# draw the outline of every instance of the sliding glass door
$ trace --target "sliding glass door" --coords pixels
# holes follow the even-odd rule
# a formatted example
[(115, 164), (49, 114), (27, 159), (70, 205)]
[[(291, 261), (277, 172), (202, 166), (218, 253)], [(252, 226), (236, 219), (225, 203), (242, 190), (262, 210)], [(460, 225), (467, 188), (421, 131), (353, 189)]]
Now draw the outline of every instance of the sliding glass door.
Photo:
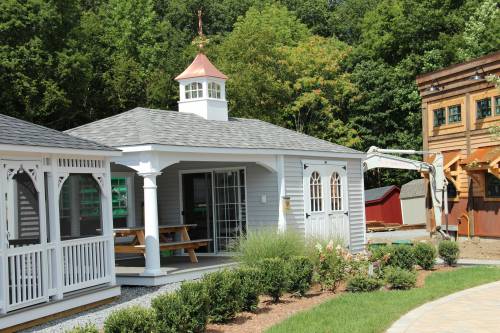
[(182, 174), (182, 184), (183, 202), (182, 211), (184, 224), (194, 224), (198, 226), (190, 231), (191, 239), (208, 238), (212, 239), (208, 249), (199, 252), (207, 251), (211, 253), (218, 252), (230, 252), (233, 246), (246, 230), (246, 194), (245, 169), (215, 169), (194, 173), (186, 172)]

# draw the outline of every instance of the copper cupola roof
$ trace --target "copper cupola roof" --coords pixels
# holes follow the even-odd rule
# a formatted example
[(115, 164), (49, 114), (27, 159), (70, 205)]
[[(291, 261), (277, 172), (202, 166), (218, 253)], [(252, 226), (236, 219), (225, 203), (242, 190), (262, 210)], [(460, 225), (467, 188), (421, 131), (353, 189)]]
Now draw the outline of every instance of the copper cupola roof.
[(213, 77), (223, 79), (227, 81), (228, 77), (217, 69), (203, 53), (199, 53), (190, 65), (186, 69), (186, 70), (176, 77), (175, 80), (179, 80), (200, 77)]

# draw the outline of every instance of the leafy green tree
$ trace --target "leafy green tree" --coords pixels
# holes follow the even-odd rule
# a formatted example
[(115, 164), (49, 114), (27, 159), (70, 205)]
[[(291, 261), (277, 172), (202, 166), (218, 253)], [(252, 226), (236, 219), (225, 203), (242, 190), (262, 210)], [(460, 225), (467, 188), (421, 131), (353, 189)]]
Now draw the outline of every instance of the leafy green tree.
[(464, 43), (459, 52), (459, 56), (464, 60), (480, 56), (484, 54), (496, 51), (500, 49), (500, 8), (497, 0), (486, 0), (478, 6), (465, 24), (465, 29), (463, 33), (463, 39)]
[(222, 71), (230, 77), (227, 83), (227, 95), (232, 116), (240, 116), (257, 118), (271, 121), (276, 123), (280, 117), (279, 111), (287, 104), (287, 90), (280, 80), (277, 62), (280, 58), (282, 46), (295, 46), (301, 41), (310, 36), (310, 30), (285, 8), (277, 5), (269, 5), (262, 8), (253, 7), (249, 9), (245, 16), (238, 19), (233, 30), (214, 51), (216, 63)]
[(346, 109), (350, 102), (356, 98), (356, 88), (350, 80), (350, 75), (342, 71), (340, 64), (347, 57), (349, 50), (348, 46), (336, 39), (313, 36), (293, 47), (283, 47), (283, 59), (279, 61), (280, 67), (280, 73), (284, 74), (283, 84), (287, 88), (290, 101), (283, 111), (283, 117), (284, 125), (297, 131), (337, 143), (353, 147), (358, 146), (360, 142), (357, 132), (347, 125), (348, 116)]

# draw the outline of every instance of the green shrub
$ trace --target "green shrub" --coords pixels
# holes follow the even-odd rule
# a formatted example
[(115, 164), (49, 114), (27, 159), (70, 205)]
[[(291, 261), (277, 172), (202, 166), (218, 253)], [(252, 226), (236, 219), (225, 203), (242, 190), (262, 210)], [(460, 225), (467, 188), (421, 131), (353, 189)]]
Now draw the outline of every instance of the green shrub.
[(152, 300), (152, 307), (156, 315), (156, 320), (158, 327), (158, 331), (164, 333), (173, 333), (180, 332), (199, 333), (204, 332), (208, 319), (208, 306), (209, 302), (204, 283), (199, 282), (184, 282), (178, 291), (172, 293), (168, 293), (158, 296)]
[(387, 262), (387, 265), (404, 269), (409, 270), (413, 269), (416, 262), (413, 250), (411, 246), (407, 245), (397, 245), (389, 247), (390, 256)]
[(327, 289), (335, 292), (337, 289), (340, 283), (346, 276), (348, 268), (347, 251), (339, 246), (334, 248), (333, 242), (330, 242), (324, 249), (318, 242), (317, 247), (317, 254), (318, 258), (317, 271), (318, 282), (320, 283), (322, 289)]
[(444, 240), (439, 243), (438, 247), (438, 251), (439, 255), (447, 265), (452, 266), (456, 264), (459, 257), (459, 247), (457, 243), (453, 241), (449, 240)]
[(410, 271), (397, 267), (387, 267), (385, 271), (385, 277), (388, 284), (389, 284), (391, 289), (400, 289), (405, 290), (413, 288), (416, 284), (417, 275), (415, 271)]
[(259, 269), (255, 267), (247, 267), (243, 266), (243, 267), (238, 268), (235, 272), (239, 280), (239, 286), (241, 299), (240, 304), (241, 306), (241, 310), (246, 311), (254, 312), (257, 308), (259, 300), (259, 296), (262, 290), (261, 281), (261, 273)]
[(431, 244), (422, 242), (418, 242), (414, 247), (414, 254), (416, 262), (421, 268), (426, 270), (430, 270), (434, 267), (436, 258), (436, 251), (435, 247)]
[(224, 323), (234, 318), (242, 306), (241, 301), (241, 294), (238, 276), (237, 276), (235, 272), (227, 270), (223, 270), (205, 275), (202, 281), (204, 283), (209, 301), (209, 321), (216, 323)]
[(249, 232), (246, 237), (241, 239), (235, 250), (238, 254), (238, 259), (243, 263), (249, 265), (254, 265), (259, 261), (266, 258), (280, 258), (287, 260), (293, 256), (303, 255), (305, 252), (305, 246), (303, 237), (293, 231), (289, 231), (281, 233), (274, 230), (260, 230), (253, 232)]
[(350, 292), (367, 292), (374, 291), (379, 289), (383, 286), (383, 282), (379, 279), (365, 275), (356, 275), (347, 280), (347, 285), (346, 290)]
[(304, 256), (295, 256), (291, 257), (287, 263), (287, 274), (289, 282), (288, 289), (289, 292), (304, 296), (310, 288), (312, 280), (314, 267), (313, 264), (309, 258)]
[(149, 333), (154, 331), (155, 327), (154, 322), (155, 324), (153, 312), (149, 309), (139, 306), (133, 306), (112, 312), (106, 319), (104, 323), (104, 332), (109, 333)]
[(66, 333), (99, 333), (99, 331), (97, 327), (94, 324), (88, 323), (82, 326), (77, 326), (69, 330), (66, 330)]
[(268, 258), (260, 261), (258, 265), (261, 272), (262, 291), (267, 295), (273, 298), (273, 302), (278, 302), (284, 291), (286, 291), (289, 283), (287, 278), (286, 271), (285, 261), (280, 258)]
[(371, 252), (370, 261), (374, 262), (378, 262), (381, 268), (387, 266), (389, 260), (392, 254), (393, 247), (388, 245), (384, 245), (386, 246), (379, 246), (371, 248), (370, 251)]

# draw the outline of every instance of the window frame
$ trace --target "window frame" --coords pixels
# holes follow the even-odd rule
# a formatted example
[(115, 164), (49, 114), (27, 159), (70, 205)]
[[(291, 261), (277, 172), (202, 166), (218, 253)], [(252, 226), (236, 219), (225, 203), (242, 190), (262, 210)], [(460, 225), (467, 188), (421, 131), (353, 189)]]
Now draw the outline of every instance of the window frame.
[(495, 109), (494, 115), (496, 116), (500, 116), (500, 95), (496, 95), (498, 96), (493, 96), (494, 104), (494, 111)]
[[(496, 198), (494, 199), (500, 198), (500, 179), (499, 179), (494, 175), (489, 173), (485, 173), (484, 183), (485, 185), (485, 197), (488, 198)], [(499, 190), (498, 193), (491, 195), (489, 191), (489, 186), (492, 184), (488, 184), (490, 180), (494, 180), (494, 182), (497, 182)]]
[[(459, 104), (454, 104), (456, 105), (451, 105), (447, 107), (448, 115), (447, 120), (449, 125), (450, 124), (455, 124), (460, 123), (462, 122), (461, 111), (461, 105)], [(451, 112), (457, 110), (459, 111), (457, 113), (452, 115)]]
[(217, 99), (222, 99), (222, 92), (221, 94), (222, 89), (221, 84), (218, 83), (213, 81), (210, 81), (208, 84), (208, 98)]
[[(446, 125), (446, 109), (445, 107), (441, 107), (439, 108), (433, 109), (433, 126), (434, 128)], [(438, 115), (438, 112), (442, 112), (442, 116), (440, 117), (436, 116)], [(442, 121), (442, 123), (439, 122), (440, 118)]]
[[(486, 97), (488, 98), (484, 98), (475, 100), (476, 108), (476, 120), (482, 120), (492, 116), (492, 104), (491, 102), (492, 98), (490, 97)], [(479, 103), (483, 103), (481, 102), (486, 102), (487, 106), (487, 109), (481, 109), (480, 111)], [(485, 112), (486, 110), (486, 114), (485, 116)]]
[(204, 98), (203, 97), (203, 85), (202, 83), (198, 81), (194, 81), (189, 83), (185, 85), (184, 90), (185, 99), (187, 100)]
[[(319, 171), (314, 170), (309, 177), (309, 188), (310, 212), (324, 212), (323, 191), (322, 177)], [(312, 177), (316, 175), (318, 177)]]
[(330, 176), (330, 210), (336, 212), (343, 211), (344, 207), (343, 201), (344, 201), (342, 176), (338, 171), (333, 171)]

